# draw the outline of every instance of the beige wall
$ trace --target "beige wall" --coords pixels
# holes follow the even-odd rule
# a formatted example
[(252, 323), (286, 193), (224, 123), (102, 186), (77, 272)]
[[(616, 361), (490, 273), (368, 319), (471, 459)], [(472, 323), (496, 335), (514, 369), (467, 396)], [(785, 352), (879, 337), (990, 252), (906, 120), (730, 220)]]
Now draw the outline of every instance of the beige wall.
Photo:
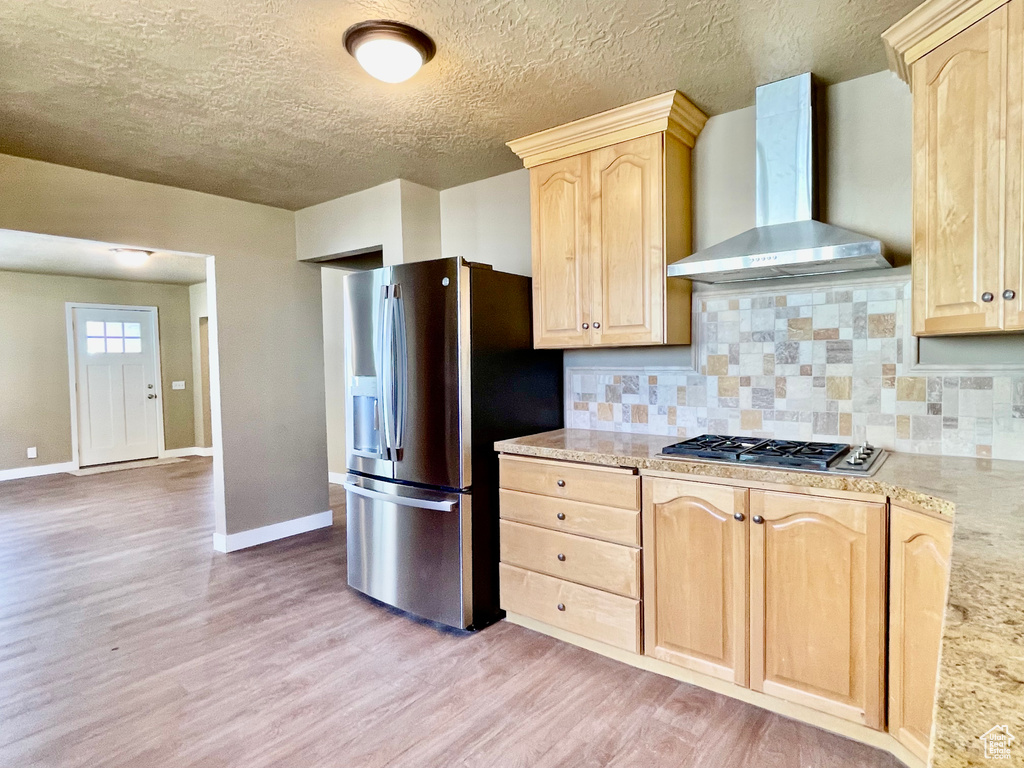
[(319, 268), (296, 261), (295, 215), (289, 211), (0, 154), (0, 227), (145, 247), (215, 256), (215, 280), (207, 279), (211, 305), (211, 335), (217, 343), (217, 365), (212, 366), (216, 532), (231, 534), (328, 510), (323, 345)]
[(523, 169), (441, 191), (440, 192), (441, 248), (445, 257), (459, 256), (471, 261), (490, 264), (499, 270), (527, 276), (531, 274), (531, 256), (529, 170)]
[(321, 272), (324, 339), (324, 371), (325, 375), (328, 469), (334, 475), (344, 474), (346, 470), (346, 431), (344, 333), (344, 310), (343, 291), (345, 270), (324, 267)]
[[(172, 390), (172, 380), (192, 381), (192, 360), (189, 321), (189, 292), (186, 286), (0, 271), (0, 444), (0, 470), (67, 462), (72, 460), (68, 348), (65, 302), (158, 307), (165, 447), (169, 450), (194, 445), (192, 393)], [(38, 459), (26, 459), (26, 449), (32, 445), (38, 448)]]
[(201, 362), (200, 325), (200, 318), (209, 317), (208, 304), (208, 292), (206, 282), (189, 286), (190, 332), (192, 351), (192, 367), (193, 375), (191, 385), (194, 414), (194, 446), (203, 447), (213, 443), (206, 438), (204, 423)]

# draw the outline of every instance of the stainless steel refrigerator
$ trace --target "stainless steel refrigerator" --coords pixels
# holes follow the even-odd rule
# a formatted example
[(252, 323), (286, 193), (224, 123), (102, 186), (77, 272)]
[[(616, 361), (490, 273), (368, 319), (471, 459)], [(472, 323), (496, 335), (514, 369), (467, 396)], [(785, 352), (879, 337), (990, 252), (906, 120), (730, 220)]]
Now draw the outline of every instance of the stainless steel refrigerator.
[(345, 276), (345, 302), (347, 473), (346, 482), (348, 584), (371, 597), (421, 617), (455, 627), (477, 630), (501, 617), (498, 601), (498, 532), (497, 461), (493, 441), (562, 427), (562, 354), (558, 351), (532, 349), (530, 279), (452, 258), (393, 266)]

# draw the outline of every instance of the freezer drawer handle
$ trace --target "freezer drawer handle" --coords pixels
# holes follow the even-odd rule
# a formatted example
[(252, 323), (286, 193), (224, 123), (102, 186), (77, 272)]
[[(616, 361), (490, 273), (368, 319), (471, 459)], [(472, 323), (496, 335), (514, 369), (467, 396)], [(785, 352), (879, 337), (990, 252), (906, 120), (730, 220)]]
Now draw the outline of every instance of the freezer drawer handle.
[(458, 501), (433, 501), (385, 493), (362, 487), (352, 483), (346, 482), (343, 487), (350, 492), (368, 498), (407, 506), (439, 511), (453, 511), (456, 507)]

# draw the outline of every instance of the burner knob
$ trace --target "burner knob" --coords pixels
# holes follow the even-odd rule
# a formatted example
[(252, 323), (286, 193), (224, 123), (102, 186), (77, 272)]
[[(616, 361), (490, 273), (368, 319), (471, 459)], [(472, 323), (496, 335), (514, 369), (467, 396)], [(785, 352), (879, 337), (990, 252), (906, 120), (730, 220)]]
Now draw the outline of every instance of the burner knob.
[(863, 446), (863, 447), (867, 449), (870, 452), (874, 451), (875, 447), (868, 442), (866, 440)]

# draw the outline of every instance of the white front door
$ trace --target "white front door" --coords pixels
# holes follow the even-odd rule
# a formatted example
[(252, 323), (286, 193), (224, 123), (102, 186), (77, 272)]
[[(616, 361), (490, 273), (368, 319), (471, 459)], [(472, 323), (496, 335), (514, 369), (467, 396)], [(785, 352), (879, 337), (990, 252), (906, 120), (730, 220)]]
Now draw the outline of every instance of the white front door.
[(138, 310), (74, 307), (73, 312), (76, 355), (79, 453), (79, 464), (85, 466), (155, 457), (160, 453), (159, 427), (161, 416), (158, 397), (158, 347), (155, 310)]

